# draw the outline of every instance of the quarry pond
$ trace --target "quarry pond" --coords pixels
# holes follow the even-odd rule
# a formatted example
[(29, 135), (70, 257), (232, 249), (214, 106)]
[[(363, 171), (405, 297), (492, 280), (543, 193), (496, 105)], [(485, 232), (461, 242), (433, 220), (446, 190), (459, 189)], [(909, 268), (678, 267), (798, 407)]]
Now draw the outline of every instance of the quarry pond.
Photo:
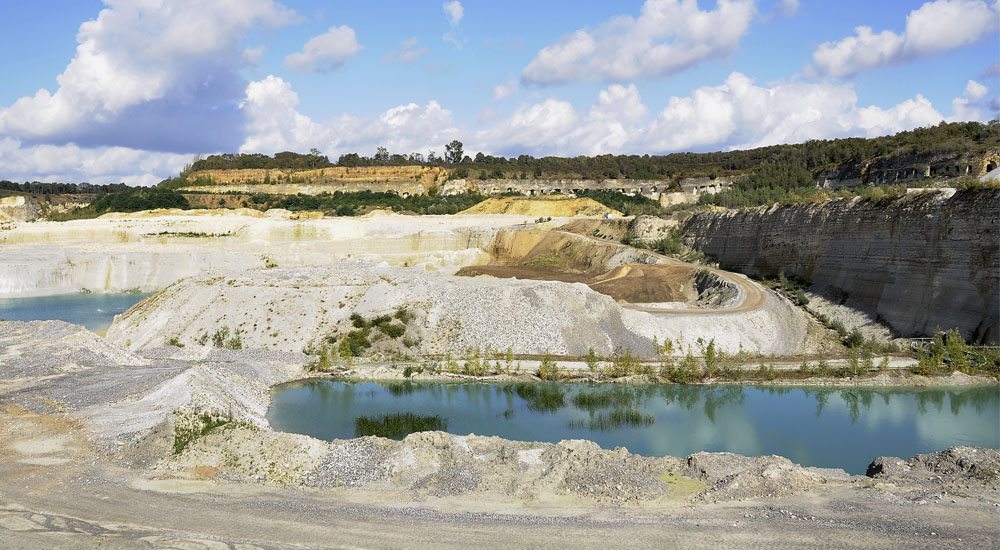
[(700, 451), (727, 451), (750, 456), (778, 454), (804, 466), (841, 468), (852, 474), (863, 474), (874, 456), (911, 456), (957, 445), (1000, 447), (1000, 386), (950, 388), (795, 388), (791, 387), (517, 383), (352, 382), (311, 379), (275, 387), (267, 417), (274, 429), (329, 440), (357, 437), (357, 418), (402, 413), (440, 417), (445, 431), (459, 435), (472, 433), (525, 441), (557, 442), (566, 439), (590, 439), (605, 448), (626, 447), (630, 452), (648, 456), (683, 456)]
[(113, 322), (115, 316), (125, 312), (135, 304), (152, 294), (146, 293), (75, 293), (36, 297), (0, 299), (0, 320), (15, 321), (58, 320), (80, 325), (93, 332), (103, 334)]

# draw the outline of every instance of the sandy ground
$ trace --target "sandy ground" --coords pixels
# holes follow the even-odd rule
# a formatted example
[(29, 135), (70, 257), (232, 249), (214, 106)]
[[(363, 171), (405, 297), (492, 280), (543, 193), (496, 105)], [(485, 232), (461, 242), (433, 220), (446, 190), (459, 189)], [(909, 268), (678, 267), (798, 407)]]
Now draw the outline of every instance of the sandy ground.
[[(850, 476), (842, 471), (800, 467), (780, 457), (743, 457), (726, 453), (699, 453), (686, 458), (640, 457), (579, 440), (545, 444), (431, 432), (412, 435), (400, 443), (373, 437), (329, 442), (271, 431), (261, 419), (269, 400), (268, 386), (304, 376), (305, 356), (252, 350), (152, 349), (132, 354), (72, 325), (56, 322), (0, 323), (0, 548), (397, 548), (622, 547), (748, 547), (996, 547), (1000, 541), (1000, 451), (962, 447), (909, 460), (881, 459), (874, 477)], [(186, 410), (226, 410), (242, 424), (208, 433), (176, 455), (171, 450), (173, 427)]]

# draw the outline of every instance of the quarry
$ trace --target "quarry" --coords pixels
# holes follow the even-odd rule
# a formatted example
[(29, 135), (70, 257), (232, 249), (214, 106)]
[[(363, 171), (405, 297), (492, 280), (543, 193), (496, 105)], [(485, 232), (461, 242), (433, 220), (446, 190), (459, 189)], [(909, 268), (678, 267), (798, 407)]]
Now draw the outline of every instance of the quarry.
[[(471, 524), (486, 547), (516, 544), (505, 524), (540, 546), (587, 529), (586, 547), (614, 545), (624, 535), (657, 544), (685, 541), (760, 544), (836, 537), (854, 545), (993, 546), (1000, 503), (1000, 452), (993, 440), (998, 406), (996, 377), (972, 370), (921, 374), (924, 360), (910, 351), (908, 338), (954, 328), (968, 342), (988, 344), (999, 332), (997, 189), (916, 192), (881, 203), (856, 198), (742, 210), (707, 208), (681, 216), (630, 216), (586, 197), (561, 197), (573, 182), (551, 182), (556, 193), (495, 196), (455, 215), (410, 215), (380, 209), (353, 217), (275, 208), (160, 209), (57, 222), (8, 218), (0, 230), (0, 299), (12, 300), (83, 293), (151, 293), (114, 319), (104, 336), (59, 320), (0, 321), (0, 541), (9, 546), (26, 532), (55, 545), (84, 546), (99, 539), (175, 547), (271, 547), (278, 540), (321, 546), (325, 536), (360, 546), (467, 546)], [(803, 412), (765, 413), (756, 427), (741, 423), (758, 401), (800, 391), (833, 409), (822, 417), (856, 429), (857, 416), (884, 399), (889, 415), (943, 400), (971, 415), (965, 441), (897, 457), (866, 453), (864, 463), (795, 462), (763, 445), (765, 426)], [(278, 395), (302, 386), (323, 397), (334, 389), (358, 401), (419, 395), (444, 404), (470, 391), (467, 406), (500, 401), (475, 431), (508, 424), (509, 438), (441, 428), (389, 437), (353, 433), (327, 438), (275, 430), (273, 410)], [(661, 431), (633, 437), (686, 439), (685, 432), (754, 433), (743, 453), (702, 450), (711, 444), (696, 438), (684, 456), (636, 450), (607, 434), (644, 427)], [(247, 193), (262, 185), (311, 185), (266, 172), (213, 174), (220, 192)], [(397, 193), (445, 178), (440, 171), (416, 169), (386, 177)], [(836, 326), (884, 341), (874, 354), (860, 357), (837, 336)], [(519, 423), (552, 423), (550, 441), (516, 436)], [(343, 169), (315, 174), (338, 187), (373, 173)], [(698, 411), (697, 430), (670, 422), (677, 407)], [(923, 419), (923, 425), (941, 424), (929, 441), (948, 433), (947, 420)], [(666, 239), (677, 243), (679, 254), (653, 244)]]

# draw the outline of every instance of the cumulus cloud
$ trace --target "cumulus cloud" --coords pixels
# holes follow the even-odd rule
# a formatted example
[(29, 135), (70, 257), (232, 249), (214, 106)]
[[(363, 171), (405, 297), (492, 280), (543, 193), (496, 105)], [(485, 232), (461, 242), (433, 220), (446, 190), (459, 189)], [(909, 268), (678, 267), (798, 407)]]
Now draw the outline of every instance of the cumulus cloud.
[(271, 0), (223, 0), (207, 3), (196, 0), (177, 0), (169, 3), (104, 0), (108, 7), (100, 12), (97, 18), (80, 25), (75, 56), (57, 80), (59, 87), (54, 93), (44, 88), (0, 110), (0, 133), (27, 143), (75, 143), (89, 147), (118, 146), (178, 152), (232, 149), (242, 141), (242, 118), (236, 105), (247, 84), (237, 72), (245, 62), (239, 44), (249, 28), (259, 25), (275, 27), (294, 21), (294, 13)]
[(148, 186), (157, 183), (168, 175), (176, 174), (192, 159), (190, 155), (152, 152), (123, 147), (82, 148), (74, 144), (64, 145), (26, 145), (17, 139), (8, 137), (0, 139), (0, 171), (5, 179), (17, 181), (72, 182), (88, 182), (96, 184), (116, 183), (123, 182), (130, 185)]
[[(423, 105), (412, 103), (391, 108), (372, 120), (345, 115), (329, 121), (315, 121), (297, 111), (298, 97), (288, 82), (272, 75), (249, 86), (242, 107), (249, 118), (249, 136), (240, 151), (271, 153), (284, 150), (304, 151), (316, 147), (333, 157), (349, 152), (372, 153), (379, 144), (394, 152), (438, 150), (454, 138), (464, 142), (467, 150), (506, 155), (593, 155), (611, 153), (656, 153), (692, 150), (739, 149), (850, 136), (872, 137), (937, 124), (946, 118), (921, 94), (888, 108), (861, 105), (851, 83), (780, 82), (762, 87), (740, 72), (733, 72), (721, 85), (700, 87), (687, 96), (671, 97), (664, 108), (651, 114), (635, 85), (613, 84), (602, 90), (585, 113), (577, 110), (570, 102), (552, 97), (519, 106), (505, 117), (485, 110), (478, 123), (486, 127), (474, 132), (456, 128), (451, 112), (433, 100)], [(953, 102), (954, 120), (984, 120), (986, 88), (970, 81), (963, 97)]]
[(400, 43), (396, 50), (385, 57), (385, 61), (390, 62), (409, 63), (417, 60), (430, 50), (427, 46), (419, 47), (419, 38), (413, 37)]
[(355, 32), (352, 28), (346, 25), (331, 27), (327, 32), (309, 39), (305, 44), (302, 51), (288, 55), (285, 59), (285, 65), (290, 68), (299, 72), (308, 73), (329, 72), (340, 68), (346, 60), (356, 55), (362, 48), (357, 42)]
[(943, 53), (981, 41), (1000, 27), (1000, 1), (990, 5), (982, 0), (938, 0), (924, 4), (908, 14), (904, 31), (901, 35), (887, 29), (877, 33), (867, 26), (860, 26), (855, 29), (855, 35), (846, 37), (838, 41), (822, 43), (814, 53), (812, 66), (809, 71), (821, 75), (838, 77), (852, 75), (865, 70), (908, 61), (921, 57)]
[(877, 136), (940, 122), (944, 117), (920, 94), (888, 110), (875, 106), (859, 108), (857, 95), (850, 84), (838, 84), (787, 82), (768, 87), (756, 86), (749, 77), (734, 71), (722, 85), (698, 88), (689, 97), (672, 97), (667, 106), (654, 118), (647, 131), (647, 145), (652, 150), (663, 151), (705, 147), (748, 148), (816, 139), (849, 136)]
[(270, 154), (279, 151), (305, 151), (315, 147), (334, 158), (343, 153), (355, 152), (372, 154), (377, 146), (384, 146), (393, 152), (421, 152), (434, 149), (441, 153), (443, 144), (457, 138), (459, 132), (454, 126), (451, 112), (433, 100), (422, 106), (412, 103), (391, 108), (374, 119), (364, 119), (346, 114), (329, 121), (317, 122), (297, 111), (299, 100), (290, 83), (270, 74), (266, 79), (249, 84), (241, 108), (248, 116), (248, 137), (239, 150), (246, 153), (256, 152)]
[(756, 12), (753, 0), (719, 0), (716, 10), (701, 11), (696, 0), (646, 0), (638, 18), (620, 16), (603, 23), (594, 29), (584, 28), (563, 37), (553, 44), (542, 49), (522, 71), (522, 79), (525, 83), (550, 84), (590, 80), (618, 81), (674, 74), (708, 59), (734, 52)]
[(988, 118), (985, 114), (985, 110), (992, 108), (983, 102), (988, 92), (987, 87), (973, 80), (969, 80), (961, 98), (957, 98), (952, 101), (954, 115), (948, 121), (965, 121), (972, 120), (981, 121)]
[[(692, 150), (742, 149), (770, 145), (849, 136), (873, 137), (938, 123), (945, 119), (924, 96), (918, 95), (890, 108), (861, 105), (851, 84), (786, 82), (759, 87), (747, 76), (734, 71), (722, 85), (698, 88), (688, 96), (670, 98), (666, 106), (650, 119), (636, 86), (612, 85), (602, 91), (586, 116), (582, 116), (567, 102), (550, 98), (539, 103), (521, 106), (511, 116), (476, 134), (470, 150), (476, 148), (508, 155), (525, 153), (562, 155), (618, 153), (656, 153)], [(981, 101), (985, 91), (970, 85), (965, 96)], [(955, 116), (968, 116), (967, 112)]]
[(460, 22), (464, 15), (464, 9), (462, 5), (458, 0), (454, 0), (454, 1), (443, 3), (443, 9), (449, 21), (449, 25), (455, 26)]

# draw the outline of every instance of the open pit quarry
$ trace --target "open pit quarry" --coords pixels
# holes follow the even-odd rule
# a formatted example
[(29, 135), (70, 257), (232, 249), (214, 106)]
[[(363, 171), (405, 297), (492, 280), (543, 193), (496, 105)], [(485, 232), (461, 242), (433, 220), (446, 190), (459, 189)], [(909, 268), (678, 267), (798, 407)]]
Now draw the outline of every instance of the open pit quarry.
[[(713, 339), (719, 350), (781, 356), (810, 354), (823, 328), (790, 301), (736, 272), (684, 263), (598, 236), (616, 220), (560, 218), (543, 221), (532, 215), (405, 216), (385, 214), (335, 219), (278, 211), (156, 211), (69, 222), (14, 223), (0, 230), (0, 298), (80, 292), (158, 291), (115, 319), (105, 338), (60, 321), (0, 322), (0, 546), (78, 547), (271, 548), (346, 546), (465, 548), (558, 545), (608, 548), (629, 540), (651, 547), (788, 545), (989, 547), (996, 544), (1000, 502), (1000, 451), (962, 446), (905, 459), (876, 456), (868, 476), (801, 466), (779, 456), (746, 457), (729, 453), (699, 453), (686, 457), (645, 457), (582, 440), (536, 443), (440, 432), (418, 432), (398, 441), (375, 437), (328, 441), (271, 430), (266, 418), (272, 386), (312, 376), (307, 368), (326, 339), (350, 331), (352, 313), (368, 318), (399, 313), (406, 346), (382, 349), (422, 357), (459, 356), (471, 348), (507, 350), (519, 355), (609, 353), (620, 347), (651, 358), (655, 343), (670, 339), (678, 356)], [(376, 361), (364, 376), (402, 379), (388, 361)], [(983, 384), (986, 379), (956, 374), (939, 384)], [(221, 329), (240, 344), (226, 350), (211, 341)], [(883, 376), (890, 385), (927, 379)], [(525, 373), (495, 380), (536, 381)]]

